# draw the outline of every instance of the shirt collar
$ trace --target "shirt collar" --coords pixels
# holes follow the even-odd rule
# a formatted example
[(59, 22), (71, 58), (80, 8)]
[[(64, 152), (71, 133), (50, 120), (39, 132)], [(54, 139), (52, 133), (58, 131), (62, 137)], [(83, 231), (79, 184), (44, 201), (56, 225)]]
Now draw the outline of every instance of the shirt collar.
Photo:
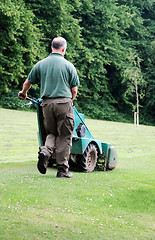
[(53, 55), (57, 56), (55, 55), (59, 56), (64, 57), (62, 54), (58, 53), (50, 53), (50, 56), (55, 56)]

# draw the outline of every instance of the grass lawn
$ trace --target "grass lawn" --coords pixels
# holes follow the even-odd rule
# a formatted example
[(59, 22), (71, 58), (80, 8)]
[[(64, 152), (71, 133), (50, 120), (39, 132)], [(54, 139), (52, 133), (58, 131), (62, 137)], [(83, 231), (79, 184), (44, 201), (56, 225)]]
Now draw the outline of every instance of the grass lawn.
[(0, 107), (0, 240), (42, 240), (46, 239), (59, 240), (80, 240), (115, 239), (136, 240), (155, 239), (155, 131), (155, 127), (140, 125), (138, 128), (131, 124), (94, 120), (86, 119), (87, 125), (94, 137), (101, 140), (112, 144), (116, 147), (118, 155), (118, 164), (115, 170), (107, 172), (95, 171), (91, 173), (87, 173), (73, 172), (75, 178), (71, 179), (62, 179), (56, 178), (56, 169), (48, 169), (46, 175), (41, 175), (36, 168), (38, 147), (37, 136), (37, 126), (36, 113), (2, 109)]

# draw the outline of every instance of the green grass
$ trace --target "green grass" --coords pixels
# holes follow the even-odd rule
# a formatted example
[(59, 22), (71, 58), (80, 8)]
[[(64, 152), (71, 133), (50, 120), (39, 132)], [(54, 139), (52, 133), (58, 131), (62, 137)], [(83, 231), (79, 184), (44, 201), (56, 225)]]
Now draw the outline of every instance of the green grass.
[(140, 240), (147, 239), (155, 239), (154, 229), (155, 215), (154, 205), (155, 193), (155, 127), (147, 126), (142, 126), (136, 127), (132, 124), (118, 123), (103, 121), (86, 119), (86, 122), (94, 137), (103, 141), (111, 143), (116, 147), (118, 154), (118, 164), (115, 170), (107, 172), (101, 172), (85, 173), (73, 172), (75, 178), (71, 179), (60, 179), (56, 178), (56, 169), (48, 169), (47, 174), (42, 176), (36, 169), (38, 145), (37, 138), (37, 126), (36, 113), (0, 109), (0, 198), (0, 239), (4, 240), (8, 239), (21, 240), (37, 240), (51, 239), (57, 240), (61, 239), (68, 240), (73, 239), (77, 240), (118, 239)]

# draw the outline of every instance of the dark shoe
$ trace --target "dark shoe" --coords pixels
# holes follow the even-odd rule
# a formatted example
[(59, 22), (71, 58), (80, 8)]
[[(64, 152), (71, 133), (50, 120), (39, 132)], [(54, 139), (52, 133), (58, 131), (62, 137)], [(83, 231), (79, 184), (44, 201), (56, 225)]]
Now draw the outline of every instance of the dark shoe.
[(73, 174), (71, 172), (67, 171), (58, 171), (57, 173), (57, 177), (62, 178), (73, 178)]
[(46, 172), (47, 167), (48, 163), (48, 157), (47, 156), (44, 152), (40, 152), (39, 155), (38, 159), (39, 158), (37, 165), (37, 167), (40, 173), (45, 174)]

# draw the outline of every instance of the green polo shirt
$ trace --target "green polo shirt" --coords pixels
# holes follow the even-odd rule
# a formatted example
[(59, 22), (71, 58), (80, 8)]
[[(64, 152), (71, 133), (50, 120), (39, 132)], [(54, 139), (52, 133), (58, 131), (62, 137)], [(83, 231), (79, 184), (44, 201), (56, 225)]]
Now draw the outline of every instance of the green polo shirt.
[(36, 84), (40, 82), (41, 83), (41, 87), (40, 92), (41, 92), (40, 97), (43, 98), (43, 97), (50, 98), (65, 97), (72, 98), (71, 88), (72, 88), (79, 85), (79, 80), (77, 72), (73, 64), (66, 60), (63, 55), (62, 55), (58, 53), (51, 53), (48, 57), (38, 62), (32, 69), (28, 76), (28, 81), (32, 84)]

